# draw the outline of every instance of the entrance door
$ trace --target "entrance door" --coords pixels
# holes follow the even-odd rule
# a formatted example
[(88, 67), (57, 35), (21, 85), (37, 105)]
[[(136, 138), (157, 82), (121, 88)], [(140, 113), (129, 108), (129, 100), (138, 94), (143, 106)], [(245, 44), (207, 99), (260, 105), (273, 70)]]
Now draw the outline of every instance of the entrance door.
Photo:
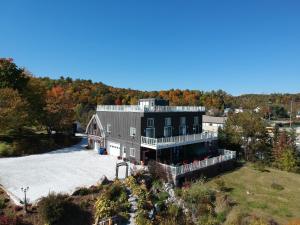
[(108, 141), (107, 144), (107, 151), (109, 155), (117, 156), (117, 157), (121, 156), (120, 147), (120, 143), (117, 143)]

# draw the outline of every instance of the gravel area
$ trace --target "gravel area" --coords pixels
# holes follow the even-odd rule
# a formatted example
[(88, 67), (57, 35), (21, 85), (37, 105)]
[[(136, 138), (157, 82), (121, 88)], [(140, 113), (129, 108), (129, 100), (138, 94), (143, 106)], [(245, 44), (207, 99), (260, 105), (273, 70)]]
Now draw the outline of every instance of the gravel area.
[[(29, 187), (29, 190), (27, 194), (30, 203), (34, 203), (40, 198), (48, 195), (49, 192), (64, 193), (70, 194), (79, 187), (90, 186), (96, 184), (99, 179), (104, 175), (109, 179), (115, 179), (115, 166), (118, 161), (116, 157), (110, 156), (104, 156), (98, 155), (94, 150), (85, 150), (86, 140), (85, 138), (79, 144), (75, 146), (44, 154), (27, 156), (23, 157), (5, 158), (0, 158), (0, 184), (17, 204), (23, 199), (23, 194), (21, 191), (21, 187)], [(125, 167), (121, 167), (119, 173), (119, 177), (125, 176)]]

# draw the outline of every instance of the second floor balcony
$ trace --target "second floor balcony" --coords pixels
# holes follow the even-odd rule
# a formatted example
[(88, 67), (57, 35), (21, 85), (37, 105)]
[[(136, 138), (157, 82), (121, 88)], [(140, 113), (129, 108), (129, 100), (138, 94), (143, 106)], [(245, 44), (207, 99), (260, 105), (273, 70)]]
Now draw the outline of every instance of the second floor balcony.
[(159, 138), (151, 138), (142, 136), (141, 139), (141, 146), (144, 147), (157, 150), (159, 149), (163, 149), (173, 147), (185, 145), (192, 144), (217, 140), (217, 133), (209, 132), (205, 132), (200, 134), (185, 135), (169, 137)]

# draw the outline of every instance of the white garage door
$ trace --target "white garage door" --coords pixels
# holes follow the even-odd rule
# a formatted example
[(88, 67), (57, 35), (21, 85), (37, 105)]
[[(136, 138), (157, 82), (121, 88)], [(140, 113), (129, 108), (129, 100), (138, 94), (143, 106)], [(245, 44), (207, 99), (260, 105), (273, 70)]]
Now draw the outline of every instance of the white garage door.
[(121, 148), (120, 150), (120, 143), (111, 142), (107, 142), (107, 151), (109, 155), (111, 155), (119, 157), (121, 155), (120, 152)]

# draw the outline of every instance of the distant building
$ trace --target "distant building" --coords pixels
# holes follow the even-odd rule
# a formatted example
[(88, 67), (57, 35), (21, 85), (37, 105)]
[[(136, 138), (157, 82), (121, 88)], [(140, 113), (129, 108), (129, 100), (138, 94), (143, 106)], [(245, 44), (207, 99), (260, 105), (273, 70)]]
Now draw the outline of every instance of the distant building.
[(299, 111), (296, 116), (297, 119), (300, 119), (300, 111)]
[(224, 111), (224, 116), (228, 116), (229, 113), (233, 112), (233, 109), (229, 108), (225, 108)]
[(258, 105), (258, 107), (256, 107), (253, 111), (257, 113), (258, 113), (262, 110), (261, 109)]
[(225, 123), (227, 119), (227, 117), (215, 117), (211, 116), (203, 115), (202, 120), (202, 125), (203, 131), (216, 132), (218, 132), (219, 127), (220, 128), (224, 128)]
[(235, 108), (235, 113), (238, 114), (239, 113), (243, 113), (244, 112), (243, 108), (237, 108), (236, 110)]

